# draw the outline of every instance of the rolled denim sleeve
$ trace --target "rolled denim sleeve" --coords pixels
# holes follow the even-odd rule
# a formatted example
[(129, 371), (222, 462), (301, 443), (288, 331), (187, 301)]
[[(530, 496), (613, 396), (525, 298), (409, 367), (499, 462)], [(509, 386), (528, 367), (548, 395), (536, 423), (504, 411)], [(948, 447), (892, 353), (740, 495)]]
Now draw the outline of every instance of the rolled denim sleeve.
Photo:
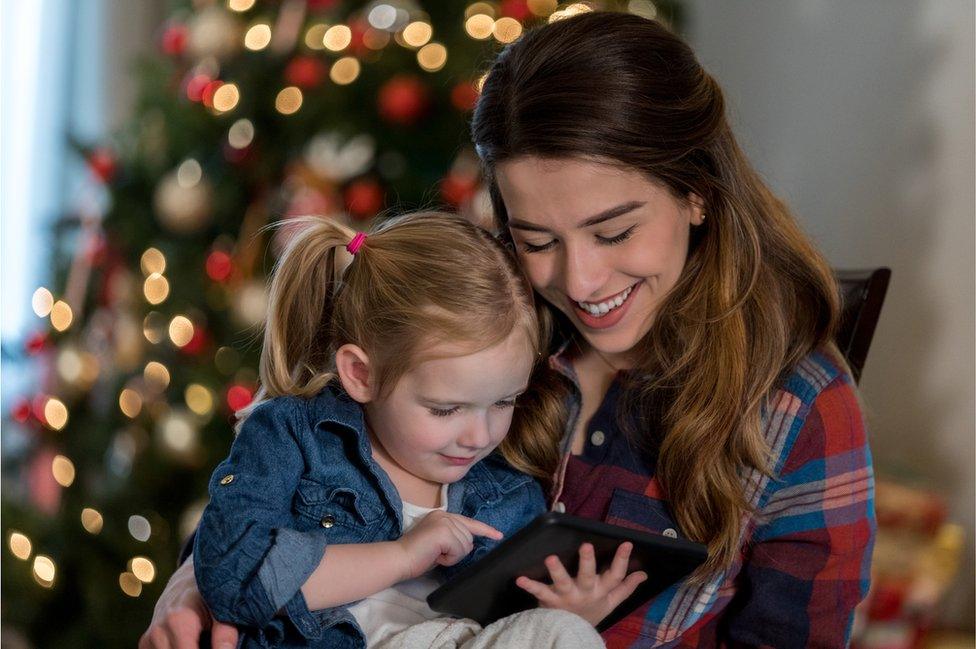
[(229, 457), (217, 467), (209, 483), (210, 502), (203, 513), (194, 544), (194, 568), (200, 592), (216, 618), (234, 624), (263, 628), (280, 610), (289, 616), (301, 632), (309, 638), (321, 634), (321, 623), (315, 620), (305, 604), (300, 588), (322, 560), (326, 545), (325, 536), (314, 531), (304, 532), (284, 527), (305, 463), (300, 439), (311, 430), (303, 402), (293, 398), (279, 398), (261, 405), (247, 418), (232, 446)]

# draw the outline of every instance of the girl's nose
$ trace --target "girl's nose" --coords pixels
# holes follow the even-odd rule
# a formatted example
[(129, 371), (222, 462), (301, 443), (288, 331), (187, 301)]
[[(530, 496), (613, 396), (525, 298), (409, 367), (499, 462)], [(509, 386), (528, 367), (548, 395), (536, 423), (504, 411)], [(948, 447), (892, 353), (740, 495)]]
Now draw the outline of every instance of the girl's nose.
[(466, 448), (481, 449), (487, 447), (490, 442), (489, 426), (487, 419), (487, 415), (476, 415), (465, 429), (463, 433), (458, 439), (458, 443)]

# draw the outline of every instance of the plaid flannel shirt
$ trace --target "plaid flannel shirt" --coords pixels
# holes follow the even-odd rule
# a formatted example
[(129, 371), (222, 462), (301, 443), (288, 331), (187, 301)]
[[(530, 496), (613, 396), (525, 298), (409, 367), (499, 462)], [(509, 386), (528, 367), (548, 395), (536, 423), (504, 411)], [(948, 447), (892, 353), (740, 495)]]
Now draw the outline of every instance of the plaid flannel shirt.
[[(733, 564), (697, 587), (680, 581), (602, 634), (609, 647), (844, 647), (849, 641), (854, 607), (866, 595), (875, 528), (873, 471), (864, 425), (852, 379), (830, 353), (824, 350), (809, 354), (771, 395), (763, 419), (763, 433), (774, 458), (772, 478), (752, 470), (743, 476), (744, 493), (757, 514), (746, 517), (739, 556)], [(575, 457), (568, 452), (580, 403), (579, 385), (564, 348), (549, 362), (577, 386), (570, 400), (570, 419), (553, 495), (553, 508), (592, 518), (671, 536), (682, 536), (654, 474), (656, 453), (637, 453), (619, 429), (614, 406), (622, 388), (617, 379), (587, 427), (584, 453)]]

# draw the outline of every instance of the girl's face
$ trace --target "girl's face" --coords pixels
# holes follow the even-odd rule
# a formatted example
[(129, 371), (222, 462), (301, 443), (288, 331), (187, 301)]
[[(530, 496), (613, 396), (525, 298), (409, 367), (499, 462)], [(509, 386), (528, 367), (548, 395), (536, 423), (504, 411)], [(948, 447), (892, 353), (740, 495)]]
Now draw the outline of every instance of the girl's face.
[(522, 266), (537, 292), (556, 308), (565, 313), (593, 349), (626, 367), (629, 353), (650, 329), (659, 305), (680, 276), (687, 257), (691, 226), (702, 224), (701, 200), (691, 194), (688, 201), (677, 200), (666, 187), (652, 181), (641, 172), (584, 159), (548, 159), (524, 157), (502, 162), (496, 168), (497, 183), (508, 212), (510, 230)]
[(437, 484), (452, 483), (462, 478), (474, 464), (492, 452), (501, 442), (509, 430), (516, 398), (526, 389), (533, 362), (532, 350), (525, 334), (517, 328), (504, 342), (478, 352), (468, 353), (456, 346), (441, 344), (429, 350), (433, 360), (422, 362), (401, 377), (389, 395), (364, 404), (371, 437), (382, 465), (384, 460), (422, 480)]

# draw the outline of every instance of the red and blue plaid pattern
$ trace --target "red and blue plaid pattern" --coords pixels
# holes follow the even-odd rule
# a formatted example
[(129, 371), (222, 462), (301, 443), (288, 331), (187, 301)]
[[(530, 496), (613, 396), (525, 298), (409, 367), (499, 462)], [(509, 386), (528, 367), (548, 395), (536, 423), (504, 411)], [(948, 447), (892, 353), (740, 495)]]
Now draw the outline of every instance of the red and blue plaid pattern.
[[(739, 557), (727, 570), (717, 573), (701, 586), (678, 583), (602, 634), (609, 647), (842, 647), (848, 644), (854, 607), (866, 595), (875, 526), (873, 502), (873, 474), (864, 425), (852, 379), (829, 352), (811, 353), (793, 370), (768, 401), (763, 420), (764, 433), (774, 461), (772, 478), (753, 470), (742, 475), (745, 494), (757, 513), (746, 517)], [(681, 535), (654, 474), (654, 454), (634, 450), (618, 427), (615, 406), (621, 387), (617, 381), (589, 423), (584, 451), (579, 456), (570, 456), (568, 435), (553, 497), (571, 513), (666, 535)], [(552, 357), (551, 364), (576, 383), (575, 375), (564, 353)], [(571, 414), (579, 411), (579, 391), (571, 404)]]

